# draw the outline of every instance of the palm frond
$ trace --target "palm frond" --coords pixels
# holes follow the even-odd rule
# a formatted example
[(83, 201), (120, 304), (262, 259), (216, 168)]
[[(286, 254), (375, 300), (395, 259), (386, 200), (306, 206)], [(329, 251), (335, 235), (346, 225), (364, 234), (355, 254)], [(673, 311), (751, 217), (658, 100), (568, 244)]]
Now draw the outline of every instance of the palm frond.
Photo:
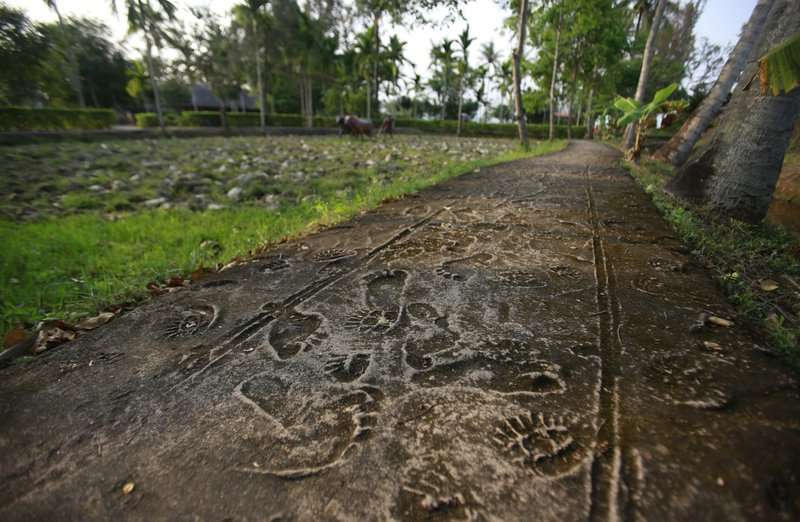
[(771, 93), (776, 97), (782, 93), (788, 93), (800, 86), (800, 33), (797, 33), (786, 41), (775, 47), (759, 60), (759, 77), (762, 96)]

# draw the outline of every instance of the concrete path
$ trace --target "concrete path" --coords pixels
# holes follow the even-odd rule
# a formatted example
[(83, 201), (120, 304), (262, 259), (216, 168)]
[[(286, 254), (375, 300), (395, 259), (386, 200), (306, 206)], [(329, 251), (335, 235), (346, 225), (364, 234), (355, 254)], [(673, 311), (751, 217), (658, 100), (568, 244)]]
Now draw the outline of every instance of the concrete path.
[(477, 521), (796, 520), (800, 515), (800, 405), (797, 382), (742, 329), (702, 325), (703, 312), (731, 319), (733, 313), (707, 274), (692, 262), (636, 184), (617, 166), (618, 154), (601, 144), (577, 141), (559, 154), (512, 163), (467, 175), (281, 248), (254, 262), (229, 269), (187, 289), (158, 299), (26, 366), (0, 371), (0, 520), (466, 520)]

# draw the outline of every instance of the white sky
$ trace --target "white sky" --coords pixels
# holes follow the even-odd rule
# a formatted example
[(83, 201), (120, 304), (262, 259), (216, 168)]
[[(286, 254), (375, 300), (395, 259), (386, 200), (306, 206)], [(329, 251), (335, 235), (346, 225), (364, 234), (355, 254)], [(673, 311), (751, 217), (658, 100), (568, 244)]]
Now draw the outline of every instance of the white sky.
[[(482, 44), (492, 40), (503, 56), (507, 56), (512, 47), (510, 33), (503, 30), (503, 20), (509, 14), (502, 2), (495, 0), (472, 0), (463, 9), (465, 20), (458, 20), (448, 25), (431, 27), (426, 26), (404, 27), (394, 30), (406, 44), (406, 56), (417, 65), (417, 70), (425, 79), (430, 63), (429, 55), (432, 42), (441, 40), (445, 35), (454, 39), (468, 23), (471, 34), (477, 38), (472, 47), (472, 56), (477, 57)], [(757, 0), (708, 0), (706, 7), (698, 23), (697, 34), (723, 46), (735, 43), (742, 25), (747, 19)], [(58, 4), (63, 14), (69, 16), (82, 16), (99, 19), (112, 29), (113, 39), (134, 55), (138, 46), (137, 39), (126, 39), (126, 23), (123, 15), (114, 15), (110, 9), (111, 0), (60, 0)], [(1, 0), (12, 6), (23, 9), (31, 19), (38, 21), (55, 21), (56, 15), (46, 7), (44, 0)], [(179, 7), (192, 7), (211, 6), (214, 11), (226, 14), (239, 0), (174, 0)]]

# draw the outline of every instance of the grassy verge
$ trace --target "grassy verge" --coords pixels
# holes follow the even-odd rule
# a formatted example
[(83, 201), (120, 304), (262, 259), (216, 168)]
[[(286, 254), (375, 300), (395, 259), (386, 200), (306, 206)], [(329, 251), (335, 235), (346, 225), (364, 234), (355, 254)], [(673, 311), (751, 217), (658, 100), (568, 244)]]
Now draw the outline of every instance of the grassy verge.
[(784, 229), (770, 224), (749, 225), (740, 221), (720, 218), (703, 208), (688, 209), (664, 192), (663, 188), (673, 169), (664, 163), (644, 160), (641, 165), (627, 164), (628, 169), (651, 197), (658, 208), (682, 239), (711, 271), (741, 315), (752, 328), (763, 335), (771, 348), (783, 356), (793, 369), (800, 372), (800, 320), (800, 243)]
[(53, 216), (30, 222), (0, 221), (0, 236), (4, 239), (0, 253), (0, 329), (2, 334), (17, 326), (31, 327), (39, 320), (55, 318), (72, 321), (116, 304), (139, 300), (147, 296), (147, 283), (187, 274), (201, 266), (208, 267), (242, 256), (291, 236), (307, 233), (319, 226), (341, 222), (388, 199), (398, 198), (476, 169), (515, 159), (557, 151), (566, 146), (566, 141), (540, 142), (529, 152), (512, 152), (493, 157), (463, 162), (450, 162), (434, 171), (409, 166), (389, 178), (376, 175), (359, 177), (346, 193), (336, 187), (316, 187), (316, 196), (291, 203), (285, 201), (276, 211), (248, 204), (216, 210), (193, 211), (186, 208), (157, 209), (131, 213), (118, 219), (95, 213)]

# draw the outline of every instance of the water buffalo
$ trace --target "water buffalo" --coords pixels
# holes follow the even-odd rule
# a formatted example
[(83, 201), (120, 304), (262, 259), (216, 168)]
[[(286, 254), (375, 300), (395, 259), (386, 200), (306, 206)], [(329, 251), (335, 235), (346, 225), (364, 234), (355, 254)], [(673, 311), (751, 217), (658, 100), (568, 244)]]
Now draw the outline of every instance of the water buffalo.
[(383, 121), (378, 131), (378, 135), (386, 134), (393, 135), (395, 122), (393, 116), (386, 116)]
[(354, 136), (372, 136), (373, 130), (372, 123), (366, 120), (363, 120), (353, 116), (346, 115), (337, 117), (336, 123), (340, 128), (340, 134), (348, 134)]

